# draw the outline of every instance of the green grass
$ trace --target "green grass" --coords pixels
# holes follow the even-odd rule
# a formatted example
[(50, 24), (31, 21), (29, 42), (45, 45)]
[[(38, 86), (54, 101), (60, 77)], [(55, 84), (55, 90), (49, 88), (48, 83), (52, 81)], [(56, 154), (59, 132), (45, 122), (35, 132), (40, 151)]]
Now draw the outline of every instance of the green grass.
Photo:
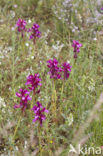
[[(63, 7), (61, 1), (53, 2), (55, 1), (51, 0), (49, 4), (47, 0), (39, 1), (27, 0), (19, 2), (16, 0), (12, 2), (1, 0), (0, 5), (0, 45), (0, 97), (3, 99), (0, 99), (0, 155), (10, 155), (21, 156), (26, 154), (29, 155), (34, 155), (34, 151), (37, 156), (41, 155), (44, 156), (54, 156), (56, 151), (59, 153), (58, 149), (62, 148), (61, 156), (66, 156), (68, 152), (70, 143), (71, 143), (80, 126), (85, 124), (103, 89), (103, 56), (102, 47), (103, 41), (102, 30), (103, 32), (102, 26), (99, 22), (87, 24), (87, 20), (91, 17), (95, 16), (95, 9), (100, 7), (89, 3), (91, 2), (88, 0), (86, 4), (81, 0), (77, 1), (75, 0), (72, 5), (73, 9), (66, 12), (71, 15), (68, 17), (69, 23), (65, 23), (65, 16), (60, 19), (57, 17), (61, 17), (61, 8)], [(42, 85), (40, 94), (35, 98), (40, 100), (44, 107), (48, 108), (49, 112), (46, 116), (47, 118), (42, 128), (38, 128), (38, 123), (32, 123), (33, 115), (28, 108), (22, 118), (17, 130), (14, 141), (12, 141), (15, 129), (17, 125), (21, 113), (20, 109), (14, 109), (13, 106), (19, 101), (15, 94), (20, 89), (18, 88), (24, 87), (28, 74), (33, 74), (38, 72), (42, 80)], [(56, 81), (55, 88), (55, 92), (53, 88), (53, 81), (49, 78), (47, 64), (47, 60), (55, 57), (61, 63), (68, 60), (72, 66), (72, 70), (69, 79), (65, 82), (63, 87), (63, 82), (59, 80)], [(85, 144), (94, 147), (101, 147), (103, 138), (103, 109), (101, 106), (101, 110), (97, 110), (97, 118), (93, 120), (83, 134), (84, 137), (92, 134)], [(27, 24), (30, 28), (35, 21), (40, 25), (40, 30), (42, 33), (42, 37), (37, 41), (35, 45), (26, 36), (24, 40), (21, 38), (16, 29), (12, 30), (18, 18), (24, 18), (27, 22), (30, 18), (31, 23)], [(79, 54), (76, 63), (73, 56), (72, 40), (79, 40), (83, 45)], [(52, 107), (56, 99), (56, 117)], [(57, 9), (59, 15), (55, 15), (56, 8), (52, 8), (54, 4)], [(78, 31), (72, 32), (76, 25), (78, 27)], [(58, 49), (54, 49), (52, 45), (58, 46)], [(13, 17), (11, 10), (15, 13), (15, 17)], [(36, 105), (36, 100), (34, 100), (32, 105)], [(14, 4), (18, 4), (17, 8), (13, 7)], [(97, 21), (103, 20), (103, 14), (100, 20)], [(30, 46), (25, 46), (27, 42)], [(60, 46), (63, 44), (62, 49)], [(73, 122), (71, 122), (73, 116)], [(57, 45), (59, 40), (59, 45)]]

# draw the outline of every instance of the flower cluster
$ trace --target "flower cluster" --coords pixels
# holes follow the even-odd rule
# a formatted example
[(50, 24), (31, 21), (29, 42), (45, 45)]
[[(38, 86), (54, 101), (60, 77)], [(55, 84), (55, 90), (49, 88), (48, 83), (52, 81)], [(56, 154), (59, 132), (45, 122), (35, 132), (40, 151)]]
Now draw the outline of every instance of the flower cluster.
[[(27, 83), (26, 81), (25, 85), (30, 85), (30, 87), (28, 87), (29, 91), (26, 89), (19, 89), (19, 92), (16, 93), (16, 96), (20, 98), (20, 102), (19, 104), (15, 104), (14, 107), (15, 108), (21, 108), (22, 112), (24, 112), (28, 105), (28, 101), (32, 99), (29, 94), (30, 94), (32, 90), (33, 92), (33, 96), (35, 96), (35, 94), (40, 92), (40, 90), (37, 90), (36, 92), (36, 88), (39, 88), (37, 87), (43, 85), (40, 83), (41, 79), (39, 78), (39, 74), (37, 73), (33, 75), (29, 75), (27, 78)], [(38, 106), (35, 106), (31, 109), (34, 110), (35, 116), (35, 121), (38, 120), (40, 121), (40, 125), (42, 125), (42, 121), (46, 119), (44, 114), (42, 113), (47, 112), (49, 112), (44, 108), (46, 107), (42, 108), (44, 107), (38, 102), (37, 103)], [(34, 120), (33, 121), (34, 123)]]
[(33, 24), (32, 28), (28, 30), (33, 33), (30, 35), (30, 39), (32, 39), (35, 44), (36, 37), (37, 38), (41, 37), (41, 32), (39, 31), (39, 27), (41, 27), (37, 24)]
[(19, 89), (19, 93), (20, 92), (19, 94), (17, 91), (16, 96), (20, 98), (20, 104), (15, 104), (14, 108), (22, 108), (20, 109), (24, 112), (27, 107), (29, 99), (30, 101), (31, 99), (30, 95), (29, 97), (30, 92), (25, 89), (21, 89), (23, 88)]
[(22, 108), (23, 112), (27, 106), (28, 101), (31, 100), (30, 95), (29, 97), (30, 91), (33, 91), (34, 95), (33, 93), (33, 97), (35, 94), (40, 92), (40, 90), (35, 91), (37, 90), (36, 89), (37, 87), (43, 85), (40, 83), (41, 79), (40, 80), (39, 75), (37, 72), (36, 75), (35, 73), (33, 77), (33, 75), (29, 75), (27, 78), (27, 83), (26, 81), (25, 85), (30, 85), (32, 86), (28, 87), (29, 91), (25, 89), (21, 89), (23, 88), (19, 89), (20, 93), (17, 92), (16, 95), (17, 97), (21, 98), (20, 103), (21, 104), (15, 104), (14, 108)]
[(24, 19), (18, 19), (17, 23), (16, 21), (16, 26), (19, 33), (20, 31), (23, 38), (24, 36), (24, 32), (27, 32), (25, 31), (30, 32), (31, 32), (30, 39), (31, 40), (32, 39), (35, 45), (35, 43), (36, 39), (41, 37), (41, 32), (39, 30), (40, 25), (39, 27), (39, 25), (34, 23), (31, 29), (30, 27), (27, 31), (26, 27), (27, 23)]
[(51, 59), (47, 61), (48, 64), (47, 65), (50, 70), (48, 73), (50, 74), (50, 78), (56, 79), (60, 79), (61, 77), (60, 72), (62, 71), (60, 67), (58, 67), (58, 61), (55, 59), (51, 60)]
[[(50, 78), (57, 79), (65, 79), (64, 80), (68, 79), (71, 71), (72, 66), (70, 66), (70, 64), (66, 62), (65, 61), (62, 65), (62, 67), (58, 67), (58, 61), (55, 59), (51, 60), (51, 59), (47, 61), (48, 64), (47, 65), (50, 70), (48, 73), (49, 75), (50, 73)], [(63, 74), (63, 78), (62, 77), (62, 72)]]
[(37, 87), (43, 85), (40, 83), (41, 79), (39, 78), (39, 74), (37, 72), (36, 75), (35, 73), (33, 77), (33, 75), (29, 75), (27, 78), (27, 83), (26, 81), (25, 85), (31, 85), (29, 88), (29, 90), (33, 91), (35, 93), (33, 94), (38, 93), (41, 91), (39, 89), (37, 92), (35, 91)]
[[(33, 74), (35, 75), (30, 75), (27, 77), (27, 81), (26, 81), (25, 85), (28, 86), (28, 90), (26, 89), (19, 89), (19, 92), (16, 93), (16, 96), (20, 98), (20, 103), (14, 105), (14, 108), (21, 108), (22, 112), (24, 112), (28, 105), (28, 100), (29, 102), (32, 98), (30, 97), (30, 93), (33, 92), (32, 96), (34, 96), (41, 91), (37, 89), (37, 88), (42, 85), (41, 82), (41, 80), (38, 73)], [(55, 58), (53, 59), (49, 59), (47, 62), (47, 66), (49, 69), (48, 75), (49, 74), (51, 79), (55, 79), (67, 80), (69, 78), (72, 66), (67, 62), (62, 63), (62, 64), (60, 67), (58, 62)], [(25, 32), (31, 32), (30, 39), (31, 41), (32, 39), (35, 44), (36, 39), (40, 37), (41, 36), (41, 32), (39, 30), (39, 25), (34, 23), (32, 27), (27, 31), (26, 26), (27, 22), (25, 20), (19, 19), (18, 20), (16, 24), (17, 29), (18, 27), (18, 32), (21, 32), (23, 38)], [(36, 105), (33, 106), (32, 111), (34, 111), (35, 116), (34, 117), (33, 122), (39, 121), (40, 125), (42, 126), (43, 121), (47, 118), (46, 117), (44, 113), (48, 113), (48, 110), (44, 107), (42, 105), (39, 101), (37, 101)], [(77, 53), (81, 52), (80, 51), (80, 46), (81, 48), (82, 44), (75, 40), (74, 39), (73, 42), (72, 46), (74, 49), (74, 58), (77, 58)]]
[(27, 31), (26, 26), (27, 22), (26, 21), (22, 19), (18, 19), (17, 24), (16, 22), (16, 26), (18, 30), (18, 32), (21, 32), (22, 38), (24, 36), (24, 32)]
[(35, 115), (33, 121), (34, 122), (36, 122), (38, 120), (39, 121), (41, 126), (42, 126), (43, 119), (44, 121), (46, 118), (44, 114), (44, 112), (48, 113), (50, 111), (46, 110), (46, 108), (42, 106), (42, 105), (38, 100), (37, 102), (37, 107), (36, 105), (34, 106), (33, 106), (32, 110), (33, 110)]
[(65, 61), (62, 65), (62, 69), (64, 77), (64, 81), (65, 80), (69, 78), (72, 66), (70, 66), (70, 64), (66, 62)]
[(73, 42), (72, 46), (74, 49), (74, 58), (77, 58), (77, 55), (80, 51), (80, 47), (82, 47), (82, 44), (78, 42), (80, 41), (73, 40)]
[(103, 7), (101, 9), (103, 12)]

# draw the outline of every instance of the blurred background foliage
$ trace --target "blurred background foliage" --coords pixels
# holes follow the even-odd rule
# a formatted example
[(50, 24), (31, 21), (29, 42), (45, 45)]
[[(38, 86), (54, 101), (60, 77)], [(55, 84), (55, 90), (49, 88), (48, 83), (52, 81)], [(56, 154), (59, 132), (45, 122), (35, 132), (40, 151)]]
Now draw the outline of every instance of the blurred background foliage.
[(102, 5), (102, 2), (94, 0), (93, 1), (87, 0), (88, 1), (82, 0), (56, 0), (58, 1), (50, 0), (22, 0), (20, 1), (16, 0), (10, 1), (12, 0), (1, 0), (0, 3), (0, 8), (1, 18), (0, 22), (1, 26), (1, 32), (3, 31), (2, 30), (3, 25), (5, 30), (4, 35), (4, 37), (6, 32), (5, 25), (8, 25), (13, 26), (13, 25), (18, 18), (31, 19), (35, 20), (35, 22), (39, 23), (44, 31), (49, 28), (49, 29), (53, 30), (52, 34), (50, 34), (54, 37), (61, 39), (62, 43), (64, 40), (68, 40), (69, 36), (72, 39), (74, 35), (78, 38), (83, 39), (88, 36), (90, 40), (91, 39), (97, 35), (98, 31), (102, 36), (102, 30), (103, 30), (102, 26), (103, 14), (101, 10), (100, 9)]
[(43, 25), (47, 26), (44, 28), (49, 28), (55, 32), (51, 34), (55, 36), (56, 37), (63, 38), (63, 40), (68, 38), (69, 36), (72, 37), (75, 33), (75, 36), (80, 37), (81, 39), (85, 38), (86, 33), (83, 32), (87, 32), (89, 37), (93, 37), (98, 31), (102, 31), (102, 22), (103, 18), (102, 14), (102, 10), (100, 10), (101, 6), (102, 6), (102, 2), (94, 0), (95, 1), (86, 0), (88, 1), (82, 0), (56, 0), (58, 1), (50, 0), (22, 0), (20, 1), (16, 0), (10, 1), (12, 0), (1, 0), (0, 2), (0, 6), (1, 18), (3, 17), (4, 20), (0, 22), (1, 23), (10, 24), (10, 25), (14, 24), (14, 19), (17, 20), (18, 18), (33, 19), (37, 22), (43, 26)]

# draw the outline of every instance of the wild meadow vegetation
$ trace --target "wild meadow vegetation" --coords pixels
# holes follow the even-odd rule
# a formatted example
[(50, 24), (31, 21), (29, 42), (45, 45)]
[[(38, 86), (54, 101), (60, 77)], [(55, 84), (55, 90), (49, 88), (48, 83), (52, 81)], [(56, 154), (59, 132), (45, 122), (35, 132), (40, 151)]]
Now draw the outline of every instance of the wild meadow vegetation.
[[(102, 95), (103, 87), (103, 2), (99, 0), (42, 0), (0, 0), (0, 155), (5, 156), (75, 156), (75, 153), (69, 153), (71, 143), (75, 148), (80, 142), (82, 147), (84, 148), (85, 155), (97, 155), (97, 154), (92, 151), (88, 154), (85, 150), (88, 147), (99, 147), (102, 153), (103, 147), (103, 93)], [(83, 155), (82, 152), (76, 155)], [(98, 155), (102, 155), (98, 151)]]

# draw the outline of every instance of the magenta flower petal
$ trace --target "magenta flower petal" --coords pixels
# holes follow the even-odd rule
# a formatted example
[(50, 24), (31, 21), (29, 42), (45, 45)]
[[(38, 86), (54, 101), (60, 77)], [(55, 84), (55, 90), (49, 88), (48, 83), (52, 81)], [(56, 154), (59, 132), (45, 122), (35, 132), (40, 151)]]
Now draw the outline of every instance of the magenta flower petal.
[(34, 117), (33, 122), (37, 122), (35, 121), (39, 120), (39, 116), (35, 116), (35, 119)]
[(21, 94), (20, 93), (16, 93), (17, 98), (18, 97), (21, 97)]
[(20, 104), (15, 104), (14, 106), (15, 110), (16, 108), (20, 108)]

